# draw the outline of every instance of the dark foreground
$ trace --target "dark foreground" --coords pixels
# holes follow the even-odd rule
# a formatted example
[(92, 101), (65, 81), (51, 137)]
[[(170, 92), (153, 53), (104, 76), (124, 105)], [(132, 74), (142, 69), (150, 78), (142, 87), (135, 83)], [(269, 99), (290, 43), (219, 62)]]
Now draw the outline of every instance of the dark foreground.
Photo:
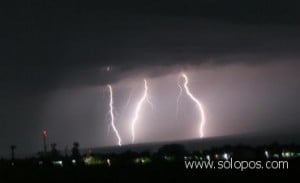
[(203, 170), (199, 169), (195, 170), (185, 169), (184, 163), (180, 164), (181, 163), (161, 164), (162, 165), (153, 164), (138, 166), (119, 166), (103, 167), (99, 166), (55, 167), (11, 167), (1, 168), (1, 182), (70, 182), (103, 182), (110, 181), (114, 182), (118, 181), (123, 182), (136, 181), (143, 182), (147, 181), (156, 182), (181, 182), (185, 181), (198, 180), (199, 182), (203, 182), (203, 180), (220, 180), (222, 181), (239, 180), (247, 182), (251, 180), (255, 180), (259, 181), (263, 179), (268, 182), (275, 179), (284, 181), (293, 180), (293, 177), (297, 176), (297, 172), (299, 172), (299, 161), (289, 161), (289, 170), (246, 170), (242, 171), (238, 170)]
[[(196, 151), (190, 152), (185, 150), (184, 146), (178, 144), (164, 145), (155, 153), (146, 152), (136, 153), (138, 152), (127, 151), (120, 154), (95, 154), (91, 153), (80, 155), (74, 151), (74, 155), (68, 156), (62, 156), (54, 148), (50, 153), (27, 159), (0, 160), (0, 183), (5, 182), (109, 182), (172, 182), (197, 181), (195, 182), (213, 181), (217, 180), (227, 182), (236, 180), (244, 182), (263, 181), (270, 182), (274, 180), (285, 182), (291, 182), (288, 180), (293, 180), (298, 183), (294, 177), (299, 177), (300, 153), (300, 146), (294, 145), (282, 145), (274, 144), (266, 146), (253, 147), (240, 145), (238, 146), (226, 146), (203, 151)], [(213, 162), (213, 166), (194, 166), (198, 162), (202, 163)], [(192, 163), (193, 167), (187, 165), (187, 163)], [(268, 168), (265, 164), (270, 163)]]

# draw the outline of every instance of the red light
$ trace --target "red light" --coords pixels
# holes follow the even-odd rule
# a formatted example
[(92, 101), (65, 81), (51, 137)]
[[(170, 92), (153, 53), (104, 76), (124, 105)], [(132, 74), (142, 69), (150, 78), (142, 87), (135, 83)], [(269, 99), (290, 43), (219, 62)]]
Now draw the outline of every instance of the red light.
[(43, 136), (46, 137), (47, 137), (47, 131), (45, 130), (43, 130)]

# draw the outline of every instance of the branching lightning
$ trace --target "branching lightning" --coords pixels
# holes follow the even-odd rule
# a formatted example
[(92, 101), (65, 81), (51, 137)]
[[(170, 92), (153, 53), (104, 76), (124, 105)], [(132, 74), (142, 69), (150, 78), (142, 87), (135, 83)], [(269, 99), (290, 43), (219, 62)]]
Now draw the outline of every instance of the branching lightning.
[(132, 96), (133, 92), (133, 90), (131, 90), (129, 96), (125, 105), (124, 108), (125, 109), (128, 107), (131, 101)]
[[(182, 73), (180, 76), (184, 78), (184, 88), (186, 93), (196, 104), (199, 110), (200, 114), (201, 117), (199, 121), (200, 125), (199, 134), (201, 139), (204, 136), (203, 129), (205, 122), (205, 116), (203, 108), (201, 104), (198, 99), (194, 97), (192, 93), (190, 91), (188, 86), (188, 82), (189, 82), (188, 78), (186, 74)], [(182, 87), (180, 87), (181, 91), (180, 89), (180, 94), (178, 98), (180, 98), (182, 91)], [(178, 86), (180, 86), (179, 84)]]
[[(179, 89), (179, 91), (176, 102), (176, 117), (177, 119), (178, 115), (180, 100), (183, 94), (184, 91), (190, 99), (197, 105), (194, 105), (198, 108), (199, 112), (199, 135), (201, 139), (204, 135), (205, 116), (204, 111), (202, 105), (198, 99), (192, 94), (188, 85), (189, 83), (189, 79), (185, 73), (183, 73), (179, 75), (177, 85)], [(138, 101), (135, 109), (133, 118), (131, 122), (131, 130), (132, 142), (133, 144), (136, 140), (136, 136), (135, 131), (136, 125), (138, 121), (141, 117), (141, 110), (145, 103), (148, 103), (151, 107), (153, 110), (153, 105), (149, 99), (148, 90), (148, 84), (146, 79), (144, 79), (144, 89), (143, 93), (141, 97)], [(122, 140), (117, 129), (115, 125), (115, 116), (113, 98), (113, 92), (112, 87), (111, 85), (107, 85), (108, 89), (109, 89), (110, 99), (109, 105), (110, 109), (108, 114), (110, 115), (110, 123), (109, 128), (113, 129), (114, 132), (118, 140), (118, 145), (121, 146), (122, 144)], [(127, 108), (130, 102), (132, 93), (131, 91), (130, 94), (125, 106)], [(180, 82), (180, 78), (183, 78), (183, 83)]]
[(118, 140), (118, 145), (120, 146), (122, 145), (121, 141), (122, 141), (118, 131), (115, 126), (114, 120), (113, 105), (113, 93), (111, 85), (107, 85), (108, 89), (109, 87), (110, 99), (110, 104), (109, 102), (110, 109), (111, 125), (112, 128), (115, 133), (116, 136)]
[(139, 118), (140, 114), (140, 111), (142, 106), (145, 101), (149, 103), (151, 106), (152, 107), (153, 107), (152, 103), (149, 101), (148, 96), (148, 87), (146, 79), (144, 79), (144, 93), (142, 97), (137, 104), (134, 115), (134, 117), (131, 124), (131, 128), (132, 142), (133, 144), (135, 141), (135, 127), (136, 123)]
[(154, 107), (152, 103), (148, 97), (146, 97), (147, 104), (148, 103), (151, 107), (153, 111), (154, 109)]

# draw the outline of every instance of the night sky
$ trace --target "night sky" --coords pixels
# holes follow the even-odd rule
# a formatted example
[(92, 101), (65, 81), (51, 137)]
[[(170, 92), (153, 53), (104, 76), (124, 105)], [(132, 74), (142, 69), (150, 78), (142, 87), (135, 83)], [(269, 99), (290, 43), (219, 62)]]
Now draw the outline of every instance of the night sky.
[(176, 80), (181, 72), (188, 74), (190, 90), (202, 102), (207, 118), (204, 137), (254, 133), (300, 133), (300, 95), (300, 22), (299, 3), (286, 1), (248, 1), (232, 0), (176, 1), (122, 1), (116, 0), (104, 2), (50, 1), (24, 1), (1, 2), (0, 19), (1, 23), (0, 40), (0, 157), (9, 155), (9, 146), (14, 143), (17, 147), (17, 154), (33, 153), (42, 149), (41, 130), (48, 129), (49, 143), (54, 142), (58, 144), (58, 148), (63, 149), (67, 146), (71, 148), (73, 142), (78, 141), (82, 147), (116, 146), (116, 138), (109, 124), (110, 120), (108, 113), (109, 94), (106, 85), (111, 84), (113, 88), (116, 123), (124, 144), (131, 144), (130, 125), (136, 105), (143, 92), (143, 78), (147, 79), (149, 87), (149, 98), (153, 105), (153, 109), (147, 103), (142, 107), (140, 120), (138, 120), (136, 138), (138, 143), (199, 138), (197, 129), (199, 116), (194, 103), (184, 94), (181, 99), (177, 117), (176, 114), (176, 99), (179, 91)]

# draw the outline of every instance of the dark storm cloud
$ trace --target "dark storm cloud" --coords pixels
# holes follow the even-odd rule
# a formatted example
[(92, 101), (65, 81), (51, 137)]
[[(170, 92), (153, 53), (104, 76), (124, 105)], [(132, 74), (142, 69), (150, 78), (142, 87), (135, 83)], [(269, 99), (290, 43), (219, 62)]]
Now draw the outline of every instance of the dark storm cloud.
[[(149, 77), (156, 77), (169, 72), (178, 71), (187, 67), (206, 65), (217, 67), (230, 64), (241, 63), (252, 65), (272, 62), (299, 61), (300, 33), (298, 3), (294, 1), (252, 1), (229, 0), (181, 1), (177, 0), (157, 1), (93, 1), (84, 2), (74, 1), (58, 1), (52, 0), (46, 1), (24, 0), (1, 2), (0, 8), (0, 110), (0, 151), (4, 153), (12, 142), (29, 146), (27, 151), (37, 151), (39, 142), (36, 138), (45, 126), (51, 126), (57, 130), (57, 124), (64, 126), (63, 131), (73, 125), (74, 120), (65, 120), (67, 111), (74, 106), (82, 106), (79, 111), (90, 110), (87, 106), (96, 110), (99, 99), (97, 98), (98, 90), (94, 93), (90, 91), (82, 94), (78, 90), (56, 91), (60, 89), (68, 89), (74, 87), (81, 89), (93, 85), (101, 85), (116, 82), (123, 78), (137, 77), (141, 75)], [(74, 119), (79, 121), (77, 125), (79, 129), (92, 128), (99, 122), (88, 117), (86, 121), (96, 124), (87, 125), (82, 118)], [(47, 102), (53, 102), (49, 110), (54, 113), (48, 118), (42, 117), (43, 109)], [(71, 141), (78, 138), (76, 132), (72, 131), (74, 138), (70, 136)], [(105, 72), (105, 66), (111, 66), (111, 72)], [(58, 117), (60, 123), (52, 121), (52, 117)], [(62, 141), (66, 135), (57, 135)], [(100, 124), (101, 129), (107, 128), (104, 124)], [(59, 97), (53, 99), (49, 96), (56, 96), (56, 92)], [(288, 80), (295, 76), (290, 73)], [(214, 91), (224, 91), (217, 87)], [(62, 110), (57, 114), (55, 109)], [(295, 91), (299, 90), (298, 84)], [(238, 72), (233, 69), (232, 73)], [(82, 133), (83, 139), (86, 134)]]
[[(143, 1), (92, 2), (86, 3), (75, 1), (66, 2), (46, 1), (23, 1), (15, 4), (9, 3), (1, 8), (2, 31), (1, 43), (1, 89), (9, 93), (19, 91), (39, 92), (63, 86), (68, 87), (95, 84), (104, 84), (115, 81), (124, 76), (128, 71), (159, 66), (170, 66), (207, 63), (217, 64), (225, 64), (235, 62), (256, 63), (276, 60), (280, 57), (298, 58), (297, 48), (299, 48), (300, 39), (297, 10), (295, 4), (291, 3), (282, 4), (275, 1), (264, 3), (257, 1), (251, 1), (241, 2), (236, 0), (226, 1), (217, 1), (210, 0), (197, 3), (190, 1), (165, 1), (161, 2)], [(113, 66), (118, 71), (113, 74), (104, 75), (98, 70), (107, 65)], [(148, 71), (152, 75), (162, 74), (154, 68), (153, 73)], [(60, 81), (66, 78), (66, 84)]]

